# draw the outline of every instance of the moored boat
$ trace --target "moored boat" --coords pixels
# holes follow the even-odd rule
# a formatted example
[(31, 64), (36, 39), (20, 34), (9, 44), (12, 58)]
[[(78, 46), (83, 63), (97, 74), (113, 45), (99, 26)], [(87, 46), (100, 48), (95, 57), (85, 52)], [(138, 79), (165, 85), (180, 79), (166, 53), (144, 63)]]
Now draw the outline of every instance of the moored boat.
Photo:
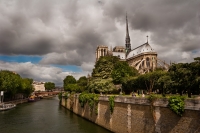
[(28, 102), (34, 102), (40, 100), (40, 97), (37, 97), (33, 95), (28, 98)]
[(3, 111), (11, 109), (16, 107), (16, 104), (10, 104), (12, 103), (8, 104), (3, 104), (5, 103), (1, 104), (0, 105), (0, 111)]

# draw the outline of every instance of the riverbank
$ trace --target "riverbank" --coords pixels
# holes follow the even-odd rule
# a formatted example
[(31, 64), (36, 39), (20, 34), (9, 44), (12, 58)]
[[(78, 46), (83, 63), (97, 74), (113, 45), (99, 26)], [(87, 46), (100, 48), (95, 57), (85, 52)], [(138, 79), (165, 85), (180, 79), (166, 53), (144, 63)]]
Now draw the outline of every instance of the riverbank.
[(28, 102), (28, 98), (24, 99), (21, 99), (12, 101), (4, 102), (6, 104), (12, 103), (13, 104), (20, 104)]
[(110, 132), (101, 127), (97, 126), (97, 125), (79, 117), (70, 111), (67, 110), (63, 107), (59, 105), (59, 101), (57, 97), (53, 97), (55, 98), (43, 99), (37, 102), (31, 103), (26, 103), (20, 104), (14, 109), (8, 111), (0, 112), (0, 133), (110, 133)]
[[(29, 102), (28, 98), (24, 98), (26, 99), (20, 99), (6, 102), (3, 103), (7, 104), (12, 103), (13, 104), (17, 104), (15, 105)], [(52, 96), (46, 96), (40, 99), (41, 101), (43, 98), (46, 99), (52, 98), (58, 96), (56, 95)]]
[(173, 132), (200, 132), (200, 119), (199, 121), (200, 115), (199, 113), (200, 109), (200, 99), (189, 99), (185, 100), (185, 110), (182, 116), (179, 116), (173, 112), (168, 108), (168, 99), (160, 99), (156, 100), (153, 104), (146, 98), (126, 97), (115, 97), (114, 102), (114, 108), (112, 114), (110, 110), (109, 97), (105, 96), (100, 96), (98, 104), (94, 109), (91, 109), (87, 102), (83, 108), (79, 102), (78, 96), (74, 96), (76, 97), (66, 99), (65, 97), (62, 98), (61, 105), (70, 110), (76, 114), (113, 132), (120, 133), (125, 133), (125, 132), (129, 133), (138, 132), (143, 133), (147, 132), (151, 133), (156, 132), (162, 133)]

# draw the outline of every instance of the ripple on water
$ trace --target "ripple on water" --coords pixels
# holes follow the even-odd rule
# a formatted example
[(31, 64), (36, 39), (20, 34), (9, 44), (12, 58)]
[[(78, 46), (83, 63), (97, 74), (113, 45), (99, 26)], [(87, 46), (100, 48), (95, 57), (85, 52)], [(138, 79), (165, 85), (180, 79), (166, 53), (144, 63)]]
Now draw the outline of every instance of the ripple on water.
[(18, 105), (15, 109), (10, 110), (2, 112), (0, 112), (0, 133), (110, 133), (109, 131), (103, 128), (76, 115), (64, 108), (59, 105), (59, 102), (57, 98), (53, 98), (51, 99), (44, 99), (40, 101), (32, 103), (26, 103)]

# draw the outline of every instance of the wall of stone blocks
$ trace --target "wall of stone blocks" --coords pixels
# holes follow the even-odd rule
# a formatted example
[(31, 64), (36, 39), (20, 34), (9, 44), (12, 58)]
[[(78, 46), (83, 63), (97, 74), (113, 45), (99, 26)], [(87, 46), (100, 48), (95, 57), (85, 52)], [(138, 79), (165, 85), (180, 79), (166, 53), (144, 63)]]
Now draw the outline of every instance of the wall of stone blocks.
[(69, 99), (62, 98), (61, 104), (68, 109), (81, 116), (111, 131), (118, 133), (171, 133), (175, 132), (180, 133), (190, 133), (200, 132), (200, 99), (191, 99), (185, 101), (185, 111), (182, 117), (177, 115), (173, 112), (167, 107), (168, 103), (168, 99), (160, 99), (154, 102), (153, 107), (148, 99), (144, 98), (120, 97), (115, 97), (115, 104), (113, 113), (111, 114), (109, 105), (108, 96), (103, 96), (99, 97), (98, 110), (98, 114), (96, 114), (96, 109), (91, 112), (88, 104), (85, 105), (84, 108), (79, 105), (78, 96), (75, 96), (72, 101), (68, 98)]

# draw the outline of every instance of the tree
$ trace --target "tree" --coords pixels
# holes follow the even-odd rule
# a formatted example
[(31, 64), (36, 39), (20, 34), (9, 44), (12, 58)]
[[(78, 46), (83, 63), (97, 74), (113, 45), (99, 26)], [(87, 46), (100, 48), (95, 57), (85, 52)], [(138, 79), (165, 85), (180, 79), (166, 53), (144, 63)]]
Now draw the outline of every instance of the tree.
[(88, 86), (89, 91), (95, 93), (106, 93), (106, 94), (114, 91), (115, 89), (115, 87), (113, 83), (112, 84), (112, 79), (100, 79), (99, 78), (91, 80), (89, 85)]
[(63, 81), (64, 83), (64, 89), (65, 91), (69, 91), (72, 92), (74, 88), (72, 87), (78, 86), (73, 84), (76, 84), (76, 80), (73, 76), (69, 75), (67, 76), (66, 77)]
[[(150, 72), (143, 75), (141, 75), (140, 79), (142, 79), (144, 83), (143, 84), (145, 84), (146, 88), (147, 91), (148, 89), (149, 93), (152, 93), (153, 89), (154, 91), (154, 86), (159, 78), (165, 74), (165, 72), (161, 70), (157, 70), (157, 71)], [(140, 84), (142, 84), (142, 83), (141, 81)]]
[(200, 63), (200, 57), (197, 57), (193, 59), (197, 62)]
[(45, 86), (45, 90), (49, 91), (53, 91), (51, 90), (55, 88), (55, 83), (49, 82), (47, 82), (43, 85)]
[(118, 62), (119, 60), (119, 58), (115, 56), (101, 56), (97, 62), (96, 62), (94, 70), (93, 68), (92, 77), (106, 79), (111, 77), (111, 74), (114, 67), (114, 64)]
[(17, 74), (13, 72), (6, 70), (1, 70), (0, 73), (0, 90), (2, 91), (6, 91), (9, 96), (11, 97), (15, 95), (18, 91), (21, 86), (21, 79), (20, 75)]
[(70, 75), (66, 76), (67, 77), (63, 80), (64, 84), (64, 85), (69, 84), (75, 84), (76, 82), (76, 80), (73, 76)]
[(88, 80), (85, 76), (81, 76), (83, 77), (80, 77), (78, 81), (77, 82), (77, 83), (79, 87), (80, 92), (82, 92), (86, 90), (87, 88)]
[(78, 84), (67, 84), (64, 89), (65, 91), (74, 92), (81, 92), (80, 87), (79, 88)]
[(159, 89), (163, 96), (166, 96), (164, 95), (168, 92), (166, 91), (171, 92), (171, 89), (173, 82), (171, 79), (171, 78), (167, 72), (166, 74), (165, 74), (158, 79), (157, 83), (159, 87)]
[(129, 93), (134, 91), (135, 92), (139, 90), (139, 89), (143, 89), (141, 88), (140, 87), (138, 81), (138, 77), (125, 77), (127, 78), (123, 78), (122, 82), (122, 86), (123, 90), (125, 93), (126, 94), (131, 94)]
[(81, 86), (87, 86), (87, 80), (86, 76), (83, 76), (79, 78), (77, 82), (78, 85)]
[(121, 84), (124, 77), (125, 78), (133, 76), (136, 76), (138, 73), (136, 69), (132, 67), (130, 67), (128, 63), (123, 61), (119, 61), (114, 64), (114, 68), (111, 74), (112, 74), (113, 82), (117, 84)]
[(32, 85), (33, 79), (26, 78), (22, 78), (21, 81), (21, 88), (20, 88), (22, 93), (26, 96), (24, 97), (28, 97), (34, 90), (33, 86)]
[(174, 64), (170, 67), (169, 72), (171, 77), (174, 82), (174, 87), (176, 88), (180, 95), (182, 95), (183, 92), (187, 92), (188, 93), (188, 97), (191, 97), (191, 93), (196, 91), (197, 94), (199, 91), (199, 82), (198, 80), (200, 76), (200, 65), (198, 61), (195, 62), (189, 63), (182, 63)]

